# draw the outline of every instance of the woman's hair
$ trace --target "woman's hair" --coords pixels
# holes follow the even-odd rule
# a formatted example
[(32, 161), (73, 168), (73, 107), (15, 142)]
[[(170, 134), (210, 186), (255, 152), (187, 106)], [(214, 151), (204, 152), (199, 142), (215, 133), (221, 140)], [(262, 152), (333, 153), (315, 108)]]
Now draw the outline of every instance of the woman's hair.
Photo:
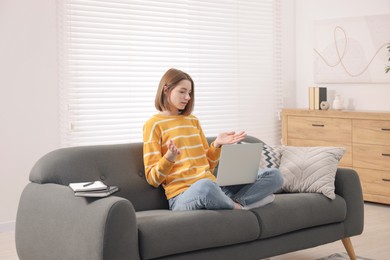
[[(185, 80), (190, 80), (192, 88), (190, 94), (190, 99), (187, 104), (184, 110), (180, 111), (182, 115), (189, 115), (193, 111), (194, 105), (194, 83), (190, 75), (180, 70), (175, 69), (171, 68), (163, 75), (160, 81), (156, 95), (155, 102), (155, 106), (157, 110), (161, 112), (166, 110), (170, 111), (169, 101), (168, 99), (172, 90), (178, 85), (180, 81)], [(164, 86), (167, 86), (167, 95), (164, 94)]]

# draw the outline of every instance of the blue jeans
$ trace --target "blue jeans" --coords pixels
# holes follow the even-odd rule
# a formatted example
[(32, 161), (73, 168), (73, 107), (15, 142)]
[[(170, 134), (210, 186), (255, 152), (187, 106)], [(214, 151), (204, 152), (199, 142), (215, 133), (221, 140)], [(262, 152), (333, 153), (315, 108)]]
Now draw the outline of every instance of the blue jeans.
[(170, 209), (175, 211), (186, 210), (208, 209), (212, 210), (223, 209), (234, 209), (234, 201), (243, 206), (246, 206), (258, 201), (280, 190), (283, 183), (283, 178), (278, 169), (270, 168), (268, 169), (260, 169), (256, 182), (252, 184), (237, 185), (220, 187), (214, 182), (208, 179), (203, 179), (198, 181), (192, 185), (184, 192), (169, 200)]

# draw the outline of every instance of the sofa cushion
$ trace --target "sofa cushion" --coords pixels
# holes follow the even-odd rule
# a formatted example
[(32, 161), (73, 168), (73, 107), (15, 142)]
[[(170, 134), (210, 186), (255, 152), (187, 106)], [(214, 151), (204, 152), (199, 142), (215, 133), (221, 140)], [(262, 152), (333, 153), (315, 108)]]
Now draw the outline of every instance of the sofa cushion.
[(259, 238), (260, 239), (271, 237), (290, 232), (317, 226), (345, 221), (347, 210), (345, 200), (337, 194), (335, 200), (330, 200), (322, 194), (314, 193), (283, 193), (281, 194), (276, 194), (274, 202), (263, 207), (251, 210), (253, 211), (259, 219), (261, 234)]
[(156, 210), (150, 211), (136, 212), (139, 232), (139, 241), (140, 255), (142, 259), (148, 259), (197, 250), (241, 243), (254, 240), (258, 238), (260, 233), (258, 221), (253, 212), (237, 210), (220, 210), (216, 211), (212, 210), (182, 211)]
[(272, 146), (265, 144), (263, 144), (262, 152), (262, 156), (261, 156), (259, 168), (279, 168), (283, 146), (280, 145), (276, 146)]
[(290, 192), (312, 192), (321, 193), (331, 199), (335, 199), (335, 176), (339, 162), (345, 152), (345, 148), (339, 147), (300, 147), (287, 146), (283, 150), (279, 169), (283, 175), (284, 179), (283, 190)]

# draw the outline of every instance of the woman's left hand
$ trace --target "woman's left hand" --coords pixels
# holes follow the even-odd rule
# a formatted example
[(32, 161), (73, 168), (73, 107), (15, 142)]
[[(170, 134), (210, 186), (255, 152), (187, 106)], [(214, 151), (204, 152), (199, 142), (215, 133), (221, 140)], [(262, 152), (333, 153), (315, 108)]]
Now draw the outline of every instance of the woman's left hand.
[(245, 131), (243, 131), (238, 133), (234, 132), (229, 132), (221, 133), (219, 134), (214, 142), (214, 146), (218, 148), (225, 144), (233, 144), (239, 142), (245, 138), (246, 136), (246, 135)]

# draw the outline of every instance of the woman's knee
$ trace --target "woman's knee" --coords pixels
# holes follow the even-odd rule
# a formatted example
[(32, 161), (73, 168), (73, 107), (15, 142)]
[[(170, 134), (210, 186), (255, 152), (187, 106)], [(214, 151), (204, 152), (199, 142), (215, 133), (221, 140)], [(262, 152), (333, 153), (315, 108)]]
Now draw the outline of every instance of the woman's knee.
[(233, 201), (229, 198), (215, 182), (209, 179), (203, 179), (197, 182), (198, 188), (197, 186), (198, 197), (204, 208), (209, 209), (233, 209), (234, 205)]
[(276, 185), (277, 184), (279, 185), (277, 186), (282, 186), (284, 181), (282, 173), (278, 170), (280, 169), (272, 169), (272, 173), (274, 177)]
[(273, 169), (272, 174), (273, 172), (273, 177), (276, 188), (276, 190), (280, 190), (282, 188), (284, 181), (283, 175), (281, 174), (280, 170), (276, 169)]
[(219, 188), (217, 184), (211, 180), (209, 179), (203, 179), (199, 180), (190, 187), (193, 188), (193, 192), (196, 191), (200, 196), (204, 196), (208, 194), (214, 190), (215, 189)]
[(279, 169), (275, 168), (270, 168), (266, 169), (263, 169), (263, 172), (259, 175), (260, 178), (265, 177), (270, 180), (270, 182), (274, 185), (275, 189), (275, 190), (279, 190), (282, 188), (284, 181), (283, 175), (281, 173)]

